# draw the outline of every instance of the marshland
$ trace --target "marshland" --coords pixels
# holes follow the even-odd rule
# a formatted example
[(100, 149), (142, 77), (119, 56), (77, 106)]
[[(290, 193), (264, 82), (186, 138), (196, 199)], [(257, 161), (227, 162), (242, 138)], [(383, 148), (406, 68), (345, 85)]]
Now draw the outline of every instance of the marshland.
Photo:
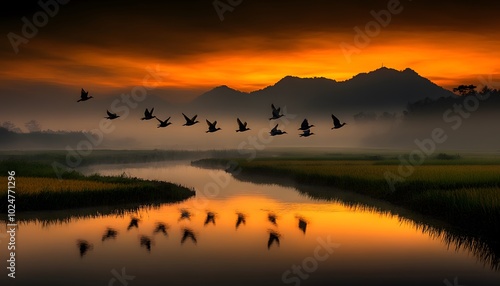
[[(318, 263), (318, 269), (310, 274), (310, 281), (336, 281), (341, 284), (362, 285), (367, 274), (354, 279), (352, 273), (377, 271), (379, 283), (393, 284), (400, 279), (422, 284), (431, 284), (460, 275), (460, 282), (476, 281), (488, 285), (499, 280), (500, 250), (498, 239), (498, 183), (500, 159), (497, 154), (483, 154), (447, 152), (430, 157), (392, 190), (383, 176), (385, 172), (398, 172), (404, 152), (310, 150), (304, 149), (274, 150), (270, 148), (251, 161), (237, 151), (98, 151), (84, 160), (79, 168), (65, 171), (60, 181), (50, 163), (64, 158), (64, 152), (34, 152), (24, 155), (14, 152), (0, 152), (2, 170), (16, 169), (18, 217), (20, 237), (19, 261), (35, 256), (35, 263), (49, 252), (67, 254), (54, 261), (57, 267), (67, 270), (66, 277), (79, 277), (79, 273), (98, 273), (92, 277), (82, 278), (87, 284), (108, 283), (110, 270), (126, 264), (127, 274), (145, 273), (137, 278), (147, 284), (162, 278), (159, 264), (167, 267), (170, 278), (191, 285), (210, 283), (251, 285), (255, 283), (292, 284), (297, 275), (287, 272), (291, 265), (302, 265), (304, 258), (313, 254), (320, 241), (329, 241), (333, 245), (327, 260)], [(45, 273), (44, 280), (60, 285), (51, 275), (52, 271), (43, 265), (37, 267)], [(400, 264), (397, 279), (385, 265)], [(198, 275), (190, 277), (185, 271), (196, 266)], [(263, 275), (248, 277), (248, 266)], [(34, 282), (27, 276), (20, 280), (23, 286)], [(423, 265), (421, 260), (441, 262)], [(332, 269), (339, 272), (335, 277), (330, 276)], [(233, 252), (246, 260), (233, 258)], [(81, 248), (83, 241), (86, 247), (82, 256)], [(419, 271), (420, 278), (414, 278), (415, 271)]]

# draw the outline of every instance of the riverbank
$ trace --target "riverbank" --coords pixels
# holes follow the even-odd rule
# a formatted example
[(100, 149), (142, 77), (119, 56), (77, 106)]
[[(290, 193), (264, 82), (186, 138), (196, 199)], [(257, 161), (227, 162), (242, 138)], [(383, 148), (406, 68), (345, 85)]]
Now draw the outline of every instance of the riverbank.
[[(124, 174), (120, 176), (101, 176), (97, 174), (85, 176), (75, 171), (62, 172), (60, 180), (50, 164), (38, 162), (19, 160), (2, 160), (0, 164), (0, 172), (5, 175), (0, 178), (1, 184), (6, 186), (0, 190), (0, 212), (7, 213), (7, 205), (14, 202), (16, 212), (54, 210), (102, 206), (130, 204), (144, 205), (179, 202), (195, 195), (194, 191), (185, 187), (166, 182), (145, 180), (129, 177)], [(9, 193), (15, 197), (14, 201), (9, 202), (12, 197), (8, 197), (7, 184), (7, 171), (15, 171), (14, 180), (15, 184), (14, 193)]]
[[(386, 178), (387, 173), (398, 175), (400, 168), (411, 166), (400, 166), (393, 158), (373, 157), (346, 158), (333, 159), (317, 158), (260, 158), (250, 161), (235, 158), (229, 165), (230, 160), (224, 159), (207, 159), (191, 162), (195, 166), (226, 169), (230, 166), (232, 171), (236, 170), (243, 175), (264, 175), (276, 178), (288, 178), (300, 184), (327, 186), (352, 191), (396, 204), (425, 215), (440, 219), (458, 227), (462, 227), (479, 234), (483, 233), (489, 236), (500, 233), (500, 166), (500, 162), (496, 160), (487, 160), (464, 158), (459, 157), (442, 159), (436, 158), (414, 168), (412, 174), (394, 184), (392, 189)], [(306, 195), (323, 199), (334, 196), (323, 191), (316, 193), (312, 188)]]

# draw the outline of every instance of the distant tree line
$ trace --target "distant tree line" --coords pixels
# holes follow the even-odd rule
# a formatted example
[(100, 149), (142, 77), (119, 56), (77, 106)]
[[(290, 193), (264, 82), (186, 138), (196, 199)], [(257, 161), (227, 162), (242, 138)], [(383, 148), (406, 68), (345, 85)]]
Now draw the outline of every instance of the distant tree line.
[(463, 104), (464, 97), (469, 96), (475, 96), (479, 98), (480, 106), (478, 109), (478, 114), (484, 114), (490, 111), (500, 111), (500, 90), (491, 88), (487, 86), (483, 87), (480, 91), (477, 91), (477, 86), (470, 84), (472, 85), (460, 85), (452, 90), (457, 96), (441, 97), (436, 99), (432, 99), (427, 97), (419, 101), (408, 103), (405, 110), (401, 113), (385, 112), (378, 114), (374, 112), (360, 112), (353, 115), (354, 123), (372, 123), (374, 122), (385, 123), (411, 121), (413, 119), (418, 119), (424, 117), (441, 117), (445, 111), (457, 105)]
[(494, 110), (498, 111), (500, 108), (500, 90), (491, 88), (487, 86), (483, 87), (480, 91), (475, 90), (477, 87), (473, 85), (461, 85), (453, 89), (457, 96), (443, 97), (433, 100), (428, 98), (408, 104), (405, 113), (405, 119), (424, 116), (434, 116), (432, 115), (440, 116), (448, 109), (452, 108), (456, 105), (463, 104), (465, 96), (477, 96), (481, 104), (477, 112), (480, 113)]
[(0, 124), (0, 149), (63, 149), (68, 145), (74, 145), (83, 140), (86, 140), (90, 135), (84, 132), (53, 131), (51, 130), (39, 131), (34, 131), (39, 129), (39, 125), (34, 124), (25, 127), (31, 132), (27, 133), (24, 133), (16, 126), (12, 122), (8, 121)]

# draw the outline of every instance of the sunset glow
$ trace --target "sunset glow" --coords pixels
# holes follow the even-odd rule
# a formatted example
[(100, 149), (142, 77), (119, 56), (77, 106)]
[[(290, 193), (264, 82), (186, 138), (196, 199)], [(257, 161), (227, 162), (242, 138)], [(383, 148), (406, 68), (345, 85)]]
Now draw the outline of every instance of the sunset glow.
[[(259, 3), (244, 3), (221, 23), (211, 5), (185, 4), (167, 7), (157, 3), (148, 11), (129, 2), (119, 11), (103, 3), (61, 5), (61, 17), (54, 17), (46, 27), (41, 27), (36, 37), (18, 46), (18, 54), (8, 38), (3, 43), (1, 56), (4, 69), (0, 70), (1, 87), (7, 87), (11, 81), (30, 85), (51, 84), (73, 89), (84, 86), (110, 94), (115, 90), (142, 85), (147, 67), (159, 67), (162, 81), (156, 86), (160, 89), (192, 91), (191, 99), (215, 86), (226, 85), (238, 90), (249, 92), (264, 88), (289, 75), (301, 77), (323, 77), (343, 81), (363, 72), (368, 72), (384, 66), (400, 70), (410, 68), (439, 85), (449, 89), (464, 83), (472, 83), (481, 86), (480, 76), (491, 76), (496, 80), (500, 74), (497, 48), (500, 44), (493, 17), (487, 16), (496, 9), (481, 10), (481, 21), (462, 21), (461, 17), (474, 10), (457, 5), (446, 12), (444, 6), (431, 11), (425, 3), (400, 3), (403, 12), (392, 15), (387, 27), (380, 25), (374, 36), (366, 36), (366, 24), (375, 22), (374, 13), (382, 11), (389, 5), (384, 1), (364, 7), (340, 4), (327, 7), (312, 5), (305, 10), (298, 1), (282, 4), (277, 2), (267, 5), (269, 13), (257, 22), (254, 14), (261, 10)], [(8, 32), (22, 34), (23, 23), (16, 16), (6, 20)], [(71, 19), (91, 12), (97, 20), (84, 24)], [(298, 23), (279, 12), (304, 12), (302, 21)], [(341, 44), (356, 49), (353, 53), (342, 51)], [(362, 45), (356, 44), (359, 39), (358, 31), (365, 33)], [(30, 18), (29, 11), (20, 9), (19, 14)], [(450, 14), (448, 20), (443, 20), (442, 13)], [(421, 13), (426, 11), (426, 21), (422, 21)], [(178, 100), (187, 101), (179, 96)]]
[[(465, 82), (479, 83), (478, 75), (490, 75), (497, 76), (499, 63), (495, 55), (499, 41), (484, 41), (480, 45), (460, 46), (460, 39), (466, 35), (448, 35), (448, 39), (437, 34), (418, 41), (409, 40), (400, 40), (397, 35), (377, 40), (358, 54), (352, 54), (350, 64), (337, 44), (350, 35), (339, 36), (319, 35), (315, 38), (296, 40), (302, 43), (287, 52), (252, 49), (226, 49), (232, 43), (220, 44), (213, 52), (193, 55), (179, 60), (172, 60), (159, 56), (149, 56), (140, 52), (134, 53), (113, 52), (97, 48), (63, 47), (76, 52), (69, 54), (51, 50), (49, 44), (40, 44), (30, 49), (33, 53), (45, 55), (35, 60), (21, 55), (5, 61), (1, 76), (4, 81), (16, 80), (28, 83), (48, 83), (78, 88), (83, 83), (90, 83), (97, 88), (110, 89), (142, 85), (146, 67), (159, 67), (159, 73), (164, 80), (158, 84), (160, 88), (192, 89), (207, 89), (224, 84), (239, 90), (248, 92), (260, 89), (272, 84), (287, 75), (303, 77), (324, 77), (341, 81), (346, 80), (359, 73), (376, 69), (382, 65), (401, 70), (410, 67), (423, 76), (446, 88), (451, 88)], [(450, 50), (450, 46), (457, 47)]]

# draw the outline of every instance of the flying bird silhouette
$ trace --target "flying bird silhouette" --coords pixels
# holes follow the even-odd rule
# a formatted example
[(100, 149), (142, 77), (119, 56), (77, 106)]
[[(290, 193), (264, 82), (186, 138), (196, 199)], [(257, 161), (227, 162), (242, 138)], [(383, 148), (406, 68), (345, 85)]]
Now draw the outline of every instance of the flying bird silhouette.
[(85, 91), (82, 87), (81, 92), (81, 97), (77, 102), (89, 100), (90, 98), (94, 98), (93, 97), (88, 95), (88, 91)]
[(272, 117), (268, 119), (271, 120), (277, 119), (285, 115), (281, 114), (280, 113), (281, 108), (276, 108), (273, 103), (271, 106), (272, 108)]
[(310, 135), (314, 135), (314, 133), (313, 133), (308, 129), (306, 130), (304, 130), (302, 134), (298, 135), (301, 137), (309, 137)]
[(207, 129), (206, 133), (211, 133), (215, 132), (219, 130), (221, 130), (221, 128), (216, 127), (217, 121), (214, 121), (212, 124), (210, 121), (206, 120), (208, 127), (208, 131)]
[(238, 127), (239, 129), (235, 131), (238, 132), (244, 132), (250, 130), (250, 128), (247, 128), (247, 122), (245, 122), (243, 123), (238, 117), (237, 119)]
[(309, 125), (307, 118), (306, 120), (305, 118), (301, 124), (301, 126), (298, 130), (306, 131), (307, 130), (315, 126), (313, 125)]
[(155, 118), (159, 121), (158, 128), (162, 128), (167, 127), (167, 126), (173, 124), (167, 121), (169, 121), (171, 117), (169, 117), (165, 120), (163, 121), (159, 119), (156, 116)]
[(270, 135), (273, 136), (285, 134), (287, 134), (287, 133), (283, 131), (278, 129), (278, 124), (276, 124), (276, 126), (270, 131)]
[(270, 230), (269, 233), (269, 237), (267, 245), (268, 249), (270, 249), (272, 245), (276, 243), (279, 248), (280, 242), (280, 234), (277, 233), (277, 232)]
[(144, 113), (144, 117), (140, 119), (143, 120), (150, 120), (154, 118), (156, 117), (154, 116), (153, 115), (154, 108), (150, 109), (152, 110), (150, 111), (146, 108)]
[(196, 120), (197, 116), (198, 115), (196, 115), (191, 118), (187, 117), (184, 113), (182, 113), (186, 121), (186, 123), (182, 126), (191, 126), (197, 123), (198, 123), (200, 122)]
[(109, 116), (104, 118), (111, 120), (118, 118), (119, 117), (121, 117), (116, 114), (117, 113), (112, 113), (107, 110), (107, 115)]
[(333, 120), (334, 127), (330, 128), (333, 129), (338, 129), (344, 126), (345, 125), (347, 124), (345, 123), (340, 123), (340, 120), (332, 114), (331, 116)]

